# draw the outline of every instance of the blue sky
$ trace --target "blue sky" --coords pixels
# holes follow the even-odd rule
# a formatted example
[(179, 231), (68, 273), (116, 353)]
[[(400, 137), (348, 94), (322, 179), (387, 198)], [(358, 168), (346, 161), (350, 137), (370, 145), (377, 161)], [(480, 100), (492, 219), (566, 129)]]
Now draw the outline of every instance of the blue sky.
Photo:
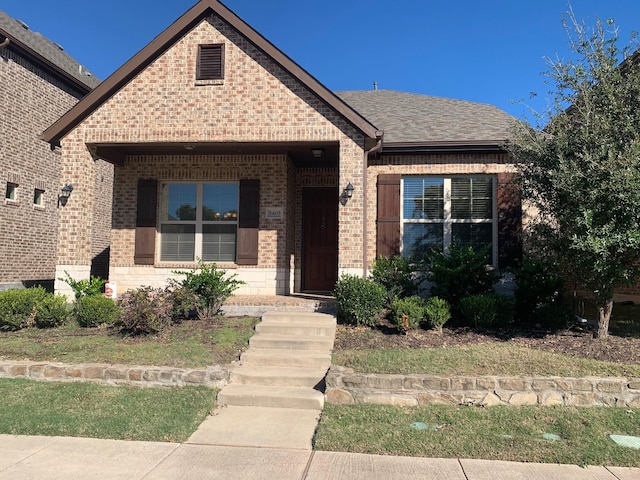
[[(536, 110), (544, 109), (547, 88), (540, 73), (547, 69), (543, 57), (566, 57), (569, 53), (566, 34), (560, 22), (570, 6), (565, 0), (224, 0), (226, 5), (330, 89), (335, 90), (360, 90), (373, 88), (374, 80), (382, 88), (493, 104), (520, 118), (527, 110), (522, 101)], [(0, 0), (0, 8), (57, 43), (102, 80), (107, 77), (194, 4), (195, 0)], [(571, 6), (577, 17), (593, 25), (597, 19), (615, 19), (623, 44), (627, 44), (633, 30), (640, 29), (640, 0), (572, 0)], [(530, 101), (530, 92), (538, 95)]]

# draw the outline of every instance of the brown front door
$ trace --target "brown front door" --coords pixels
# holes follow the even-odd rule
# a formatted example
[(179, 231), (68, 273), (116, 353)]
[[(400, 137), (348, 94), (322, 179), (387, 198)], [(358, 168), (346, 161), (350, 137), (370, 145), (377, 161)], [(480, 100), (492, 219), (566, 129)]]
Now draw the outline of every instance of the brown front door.
[(337, 280), (338, 268), (338, 196), (336, 188), (304, 188), (303, 194), (303, 289), (309, 291), (332, 291)]

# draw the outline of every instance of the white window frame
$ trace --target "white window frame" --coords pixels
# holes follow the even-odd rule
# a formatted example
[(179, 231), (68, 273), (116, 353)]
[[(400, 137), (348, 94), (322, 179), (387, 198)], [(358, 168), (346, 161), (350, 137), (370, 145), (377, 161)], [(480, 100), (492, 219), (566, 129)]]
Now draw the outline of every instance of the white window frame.
[[(497, 179), (495, 175), (480, 174), (476, 175), (471, 174), (465, 175), (419, 175), (403, 176), (400, 187), (400, 251), (404, 253), (404, 228), (407, 223), (414, 224), (418, 223), (431, 224), (443, 224), (443, 247), (446, 253), (452, 242), (452, 226), (454, 223), (461, 224), (492, 224), (491, 233), (492, 231), (492, 265), (497, 266), (498, 251), (497, 244), (498, 233), (497, 216)], [(487, 178), (491, 179), (492, 191), (492, 219), (453, 219), (451, 212), (451, 194), (452, 190), (451, 186), (453, 178)], [(424, 178), (443, 179), (443, 194), (444, 200), (443, 219), (404, 219), (404, 187), (406, 178)]]
[[(204, 185), (218, 184), (223, 185), (233, 184), (238, 185), (238, 203), (235, 210), (239, 210), (239, 182), (229, 181), (166, 181), (161, 183), (160, 188), (160, 192), (162, 192), (166, 186), (176, 184), (196, 184), (196, 220), (173, 220), (163, 220), (162, 215), (165, 206), (161, 203), (165, 201), (161, 193), (158, 205), (159, 210), (158, 221), (158, 236), (159, 240), (156, 254), (161, 263), (169, 264), (180, 263), (197, 263), (198, 259), (202, 259), (203, 243), (203, 225), (236, 225), (236, 248), (233, 260), (215, 261), (217, 263), (235, 263), (237, 259), (238, 225), (238, 220), (237, 215), (235, 221), (217, 221), (203, 220), (203, 210), (202, 206)], [(194, 258), (192, 261), (169, 260), (162, 260), (162, 225), (195, 225)]]
[(41, 209), (44, 208), (45, 204), (44, 196), (45, 194), (45, 190), (38, 188), (34, 188), (33, 204), (35, 208)]
[(10, 182), (6, 182), (5, 189), (5, 202), (10, 203), (18, 203), (18, 192), (19, 186), (17, 183), (8, 181)]

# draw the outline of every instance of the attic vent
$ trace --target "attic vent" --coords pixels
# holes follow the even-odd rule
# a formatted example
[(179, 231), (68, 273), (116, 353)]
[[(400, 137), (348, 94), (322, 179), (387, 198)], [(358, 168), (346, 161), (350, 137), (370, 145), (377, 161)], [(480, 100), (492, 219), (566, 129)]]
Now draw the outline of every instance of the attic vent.
[(224, 44), (210, 44), (208, 45), (199, 45), (196, 78), (198, 80), (216, 80), (224, 78)]
[(28, 30), (30, 29), (28, 25), (24, 22), (22, 20), (16, 19), (16, 20), (24, 29)]
[(62, 47), (63, 46), (55, 42), (52, 43), (59, 49), (59, 50), (64, 51), (64, 48)]

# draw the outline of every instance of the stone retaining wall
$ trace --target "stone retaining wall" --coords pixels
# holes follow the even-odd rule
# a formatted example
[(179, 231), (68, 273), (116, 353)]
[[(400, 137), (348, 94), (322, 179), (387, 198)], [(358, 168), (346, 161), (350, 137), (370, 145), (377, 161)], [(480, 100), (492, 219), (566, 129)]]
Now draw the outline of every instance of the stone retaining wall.
[(131, 385), (145, 387), (154, 387), (163, 386), (172, 387), (201, 385), (219, 389), (228, 383), (230, 372), (229, 368), (225, 366), (210, 366), (203, 369), (183, 369), (167, 367), (114, 365), (106, 364), (88, 364), (72, 365), (60, 363), (21, 361), (8, 361), (0, 360), (0, 378), (25, 378), (33, 380), (48, 381), (89, 382), (113, 385)]
[(543, 405), (640, 407), (640, 378), (598, 378), (530, 377), (470, 376), (401, 375), (357, 374), (348, 368), (332, 366), (326, 378), (326, 402), (337, 404), (369, 403), (414, 406), (418, 405), (437, 404), (492, 406), (497, 405)]

